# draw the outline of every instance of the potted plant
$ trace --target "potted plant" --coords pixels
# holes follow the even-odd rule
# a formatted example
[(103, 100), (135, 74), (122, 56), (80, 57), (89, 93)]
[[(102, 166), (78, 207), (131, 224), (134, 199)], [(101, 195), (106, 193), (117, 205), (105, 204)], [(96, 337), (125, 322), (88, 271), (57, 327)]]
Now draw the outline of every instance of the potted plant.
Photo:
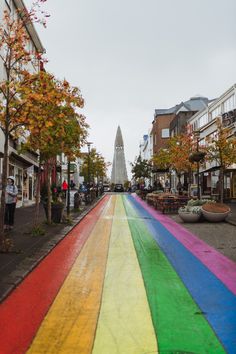
[(215, 203), (215, 201), (210, 199), (190, 199), (187, 204), (189, 206), (201, 206), (205, 204), (206, 203)]
[(181, 207), (179, 208), (178, 213), (180, 217), (184, 222), (188, 222), (190, 223), (199, 221), (199, 220), (201, 216), (201, 206), (191, 206), (185, 205), (187, 206)]
[(189, 157), (189, 161), (193, 163), (194, 162), (198, 162), (203, 161), (206, 154), (205, 152), (201, 151), (194, 151), (196, 152), (192, 152)]
[[(51, 211), (51, 217), (53, 222), (56, 223), (60, 223), (62, 219), (62, 216), (64, 208), (64, 203), (62, 199), (61, 190), (59, 186), (58, 188), (53, 186), (52, 187), (52, 192)], [(45, 213), (48, 220), (48, 212), (47, 197), (44, 197), (43, 202)]]
[(225, 220), (225, 219), (229, 214), (231, 210), (229, 206), (225, 204), (221, 203), (207, 203), (202, 206), (202, 212), (205, 219), (211, 222), (220, 222)]

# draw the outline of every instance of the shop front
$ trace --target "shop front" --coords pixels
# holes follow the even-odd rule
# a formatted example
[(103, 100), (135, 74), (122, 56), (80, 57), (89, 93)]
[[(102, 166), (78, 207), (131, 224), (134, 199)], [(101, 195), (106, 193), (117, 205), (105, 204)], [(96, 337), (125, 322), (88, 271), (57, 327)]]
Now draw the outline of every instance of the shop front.
[(29, 205), (35, 202), (34, 190), (36, 183), (36, 176), (37, 168), (36, 162), (30, 159), (29, 157), (21, 155), (21, 156), (13, 152), (11, 152), (9, 159), (8, 175), (11, 175), (15, 177), (15, 182), (18, 189), (18, 199), (17, 206), (24, 206)]
[[(219, 172), (220, 174), (219, 167), (218, 169), (214, 169), (209, 171), (206, 171), (201, 173), (201, 182), (203, 193), (203, 197), (206, 196), (211, 196), (213, 199), (218, 200), (220, 195), (219, 182)], [(230, 200), (235, 199), (236, 201), (236, 169), (231, 169), (233, 170), (226, 170), (224, 173), (224, 200)]]

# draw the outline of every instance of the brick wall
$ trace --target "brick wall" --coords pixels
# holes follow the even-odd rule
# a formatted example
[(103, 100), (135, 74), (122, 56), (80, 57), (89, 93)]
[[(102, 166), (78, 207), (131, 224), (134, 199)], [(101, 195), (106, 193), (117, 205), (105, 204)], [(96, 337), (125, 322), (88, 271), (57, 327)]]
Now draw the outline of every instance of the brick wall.
[(167, 114), (163, 115), (159, 115), (154, 119), (153, 124), (153, 152), (154, 154), (158, 152), (160, 148), (162, 148), (166, 147), (167, 144), (169, 139), (167, 138), (162, 138), (162, 129), (168, 129), (170, 128), (170, 124), (175, 117), (175, 114)]

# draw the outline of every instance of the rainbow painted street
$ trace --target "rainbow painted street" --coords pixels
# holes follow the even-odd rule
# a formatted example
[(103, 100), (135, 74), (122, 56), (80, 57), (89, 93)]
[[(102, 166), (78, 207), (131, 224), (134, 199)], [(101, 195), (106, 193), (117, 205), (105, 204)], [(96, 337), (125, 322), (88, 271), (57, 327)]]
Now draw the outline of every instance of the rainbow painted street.
[(155, 211), (137, 197), (117, 194), (105, 196), (100, 202), (53, 250), (24, 280), (0, 306), (0, 354), (41, 353), (91, 353), (95, 354), (198, 353), (236, 353), (236, 264), (219, 253), (168, 217)]

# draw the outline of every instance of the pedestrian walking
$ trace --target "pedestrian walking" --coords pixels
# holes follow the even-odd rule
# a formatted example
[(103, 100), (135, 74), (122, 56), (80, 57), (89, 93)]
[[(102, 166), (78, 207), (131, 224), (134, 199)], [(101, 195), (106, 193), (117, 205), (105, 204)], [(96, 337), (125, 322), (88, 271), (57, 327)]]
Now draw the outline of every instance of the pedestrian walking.
[(65, 179), (62, 184), (62, 190), (64, 194), (64, 197), (66, 197), (66, 193), (68, 189), (68, 184)]
[(12, 229), (14, 224), (14, 217), (18, 191), (17, 186), (13, 183), (15, 183), (15, 179), (13, 176), (9, 176), (7, 180), (6, 192), (5, 201), (5, 209), (4, 228), (7, 230)]

